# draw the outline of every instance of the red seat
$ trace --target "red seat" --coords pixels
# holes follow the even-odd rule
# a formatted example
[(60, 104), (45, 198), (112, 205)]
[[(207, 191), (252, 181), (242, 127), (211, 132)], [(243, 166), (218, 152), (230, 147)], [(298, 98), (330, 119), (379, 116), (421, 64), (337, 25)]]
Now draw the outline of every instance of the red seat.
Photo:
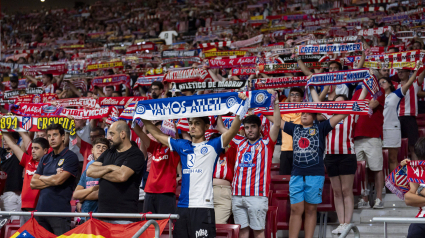
[(176, 193), (176, 198), (178, 201), (179, 196), (181, 192), (181, 181), (180, 179), (177, 185), (175, 195)]
[(357, 161), (357, 168), (356, 173), (354, 178), (353, 189), (353, 194), (356, 196), (360, 196), (361, 194), (362, 188), (366, 188), (365, 181), (366, 183), (365, 176), (366, 162), (364, 161)]
[(277, 230), (289, 230), (289, 221), (291, 209), (290, 204), (289, 195), (289, 191), (285, 190), (276, 190), (273, 195), (272, 207), (273, 206), (278, 207), (277, 214), (277, 221), (276, 226)]
[(416, 118), (416, 120), (419, 128), (420, 127), (424, 127), (425, 125), (425, 114), (418, 114)]
[(267, 214), (266, 220), (265, 237), (268, 238), (274, 238), (276, 237), (277, 229), (277, 217), (278, 207), (276, 206), (269, 206), (269, 208)]
[(383, 166), (384, 180), (389, 174), (389, 153), (387, 149), (384, 149), (382, 150), (383, 154)]
[(318, 212), (322, 212), (335, 211), (334, 198), (333, 192), (329, 177), (326, 176), (322, 192), (322, 203), (320, 204), (318, 204), (317, 209)]
[(271, 168), (271, 176), (275, 175), (279, 175), (280, 165), (280, 163), (272, 163)]
[(216, 237), (219, 238), (237, 238), (239, 237), (240, 225), (232, 224), (216, 224)]
[(289, 187), (290, 175), (272, 175), (271, 178), (270, 190), (274, 191), (281, 190), (289, 191)]
[(5, 225), (5, 237), (10, 237), (15, 233), (18, 231), (21, 226), (20, 225), (19, 221), (18, 219), (18, 223), (12, 222), (14, 223), (9, 223)]
[(402, 138), (401, 141), (401, 146), (398, 153), (398, 161), (400, 164), (400, 162), (408, 157), (408, 138)]
[(420, 127), (419, 130), (419, 137), (425, 137), (425, 127)]

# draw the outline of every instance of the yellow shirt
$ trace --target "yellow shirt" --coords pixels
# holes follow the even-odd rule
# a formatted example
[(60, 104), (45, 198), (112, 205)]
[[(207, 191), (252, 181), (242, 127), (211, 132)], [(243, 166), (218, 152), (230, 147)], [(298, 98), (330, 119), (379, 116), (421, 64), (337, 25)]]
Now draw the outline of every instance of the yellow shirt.
[[(293, 149), (293, 141), (292, 136), (289, 135), (282, 130), (282, 140), (281, 151), (292, 151)], [(291, 122), (295, 124), (301, 124), (301, 113), (291, 113), (289, 114), (282, 114), (281, 117), (283, 121), (287, 122)]]

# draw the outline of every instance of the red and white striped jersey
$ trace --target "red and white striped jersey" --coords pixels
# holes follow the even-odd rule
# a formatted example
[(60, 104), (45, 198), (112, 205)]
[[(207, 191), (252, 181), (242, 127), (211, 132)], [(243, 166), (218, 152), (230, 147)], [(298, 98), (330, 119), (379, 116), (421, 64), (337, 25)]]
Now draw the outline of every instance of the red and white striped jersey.
[(418, 215), (417, 213), (416, 218), (418, 218), (425, 217), (425, 207), (420, 207), (419, 210)]
[(222, 153), (219, 158), (216, 164), (216, 166), (213, 174), (213, 178), (228, 180), (230, 182), (232, 182), (233, 178), (236, 155), (237, 146), (233, 140), (229, 143), (229, 147), (226, 153)]
[[(405, 95), (402, 99), (401, 98), (400, 105), (398, 111), (398, 115), (401, 116), (417, 116), (418, 112), (417, 101), (417, 94), (420, 89), (420, 87), (416, 79), (413, 84), (410, 86)], [(397, 89), (402, 87), (402, 85), (398, 83), (397, 88)]]
[[(355, 123), (354, 115), (350, 115), (336, 125), (333, 130), (330, 131), (326, 138), (326, 148), (327, 146), (326, 154), (355, 154), (354, 143), (352, 135), (353, 128)], [(332, 116), (327, 114), (322, 114), (327, 120)]]
[(274, 150), (275, 142), (273, 142), (268, 134), (266, 136), (261, 138), (255, 144), (250, 144), (248, 139), (239, 135), (235, 136), (234, 141), (238, 145), (237, 149), (235, 169), (232, 185), (233, 190), (232, 194), (239, 196), (268, 196), (270, 181), (271, 181), (270, 174), (270, 169)]

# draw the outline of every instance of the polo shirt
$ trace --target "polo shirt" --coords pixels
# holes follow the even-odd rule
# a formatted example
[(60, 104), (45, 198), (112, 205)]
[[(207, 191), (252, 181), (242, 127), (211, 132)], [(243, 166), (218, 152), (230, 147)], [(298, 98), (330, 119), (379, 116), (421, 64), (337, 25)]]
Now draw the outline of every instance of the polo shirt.
[(57, 174), (57, 169), (60, 168), (72, 174), (63, 184), (56, 186), (51, 186), (41, 190), (40, 191), (39, 199), (37, 204), (36, 209), (41, 212), (71, 212), (71, 208), (70, 201), (72, 197), (73, 192), (73, 188), (75, 184), (75, 178), (77, 174), (79, 161), (77, 155), (73, 152), (66, 148), (56, 155), (53, 151), (42, 157), (35, 173), (40, 175), (49, 176)]

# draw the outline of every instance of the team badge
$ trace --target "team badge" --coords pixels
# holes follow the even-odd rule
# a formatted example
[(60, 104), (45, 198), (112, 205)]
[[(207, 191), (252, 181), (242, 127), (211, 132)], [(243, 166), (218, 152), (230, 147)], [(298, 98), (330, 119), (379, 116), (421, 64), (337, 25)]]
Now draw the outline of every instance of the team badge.
[(204, 155), (208, 152), (208, 148), (207, 147), (203, 147), (200, 152), (201, 152), (202, 155)]
[(29, 131), (31, 129), (32, 125), (32, 118), (30, 117), (22, 117), (22, 128), (26, 130), (27, 131)]
[(314, 136), (316, 133), (316, 129), (309, 129), (309, 135)]
[(64, 162), (64, 159), (60, 159), (58, 163), (58, 166), (62, 166)]
[(33, 98), (32, 102), (35, 103), (40, 103), (41, 102), (41, 98), (40, 95), (34, 95)]
[(226, 161), (224, 158), (223, 160), (219, 160), (219, 164), (222, 166), (225, 166), (226, 165)]
[(262, 104), (266, 101), (267, 97), (265, 93), (261, 92), (259, 94), (258, 92), (255, 96), (255, 101), (256, 103), (261, 105)]
[(230, 108), (236, 104), (237, 102), (237, 101), (236, 97), (229, 97), (226, 101), (226, 105), (229, 109)]

